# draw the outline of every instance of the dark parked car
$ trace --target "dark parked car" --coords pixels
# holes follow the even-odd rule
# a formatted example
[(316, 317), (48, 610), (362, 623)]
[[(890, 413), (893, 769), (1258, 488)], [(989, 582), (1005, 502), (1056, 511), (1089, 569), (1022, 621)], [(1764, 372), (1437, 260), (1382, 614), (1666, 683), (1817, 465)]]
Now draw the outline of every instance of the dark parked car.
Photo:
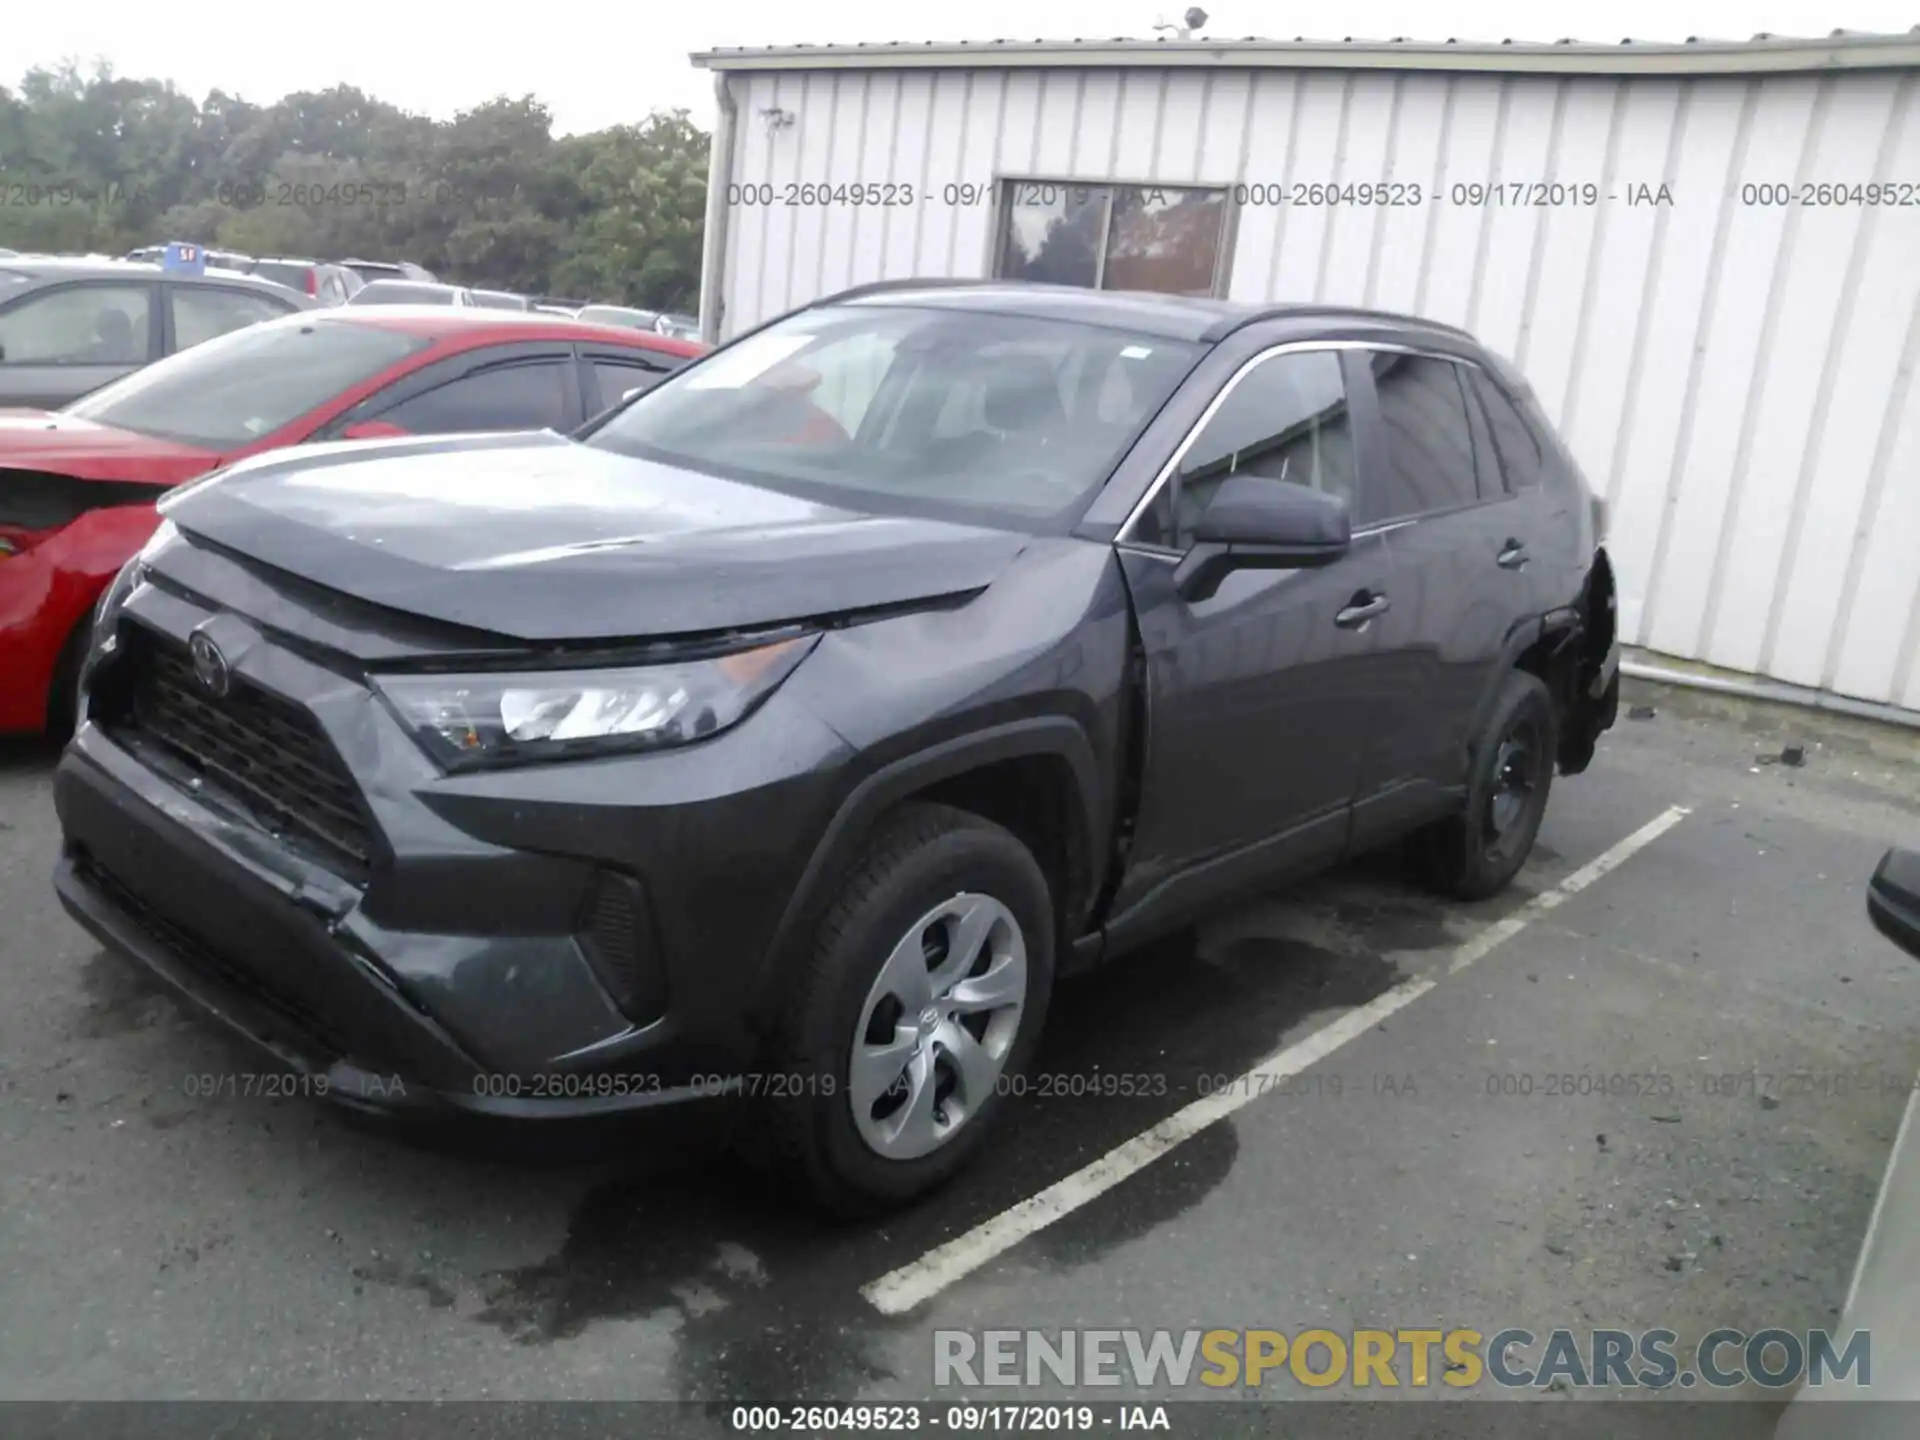
[(163, 272), (157, 264), (111, 260), (96, 261), (26, 256), (0, 260), (0, 407), (21, 406), (52, 410), (156, 359), (249, 324), (311, 307), (312, 302), (278, 285), (229, 272)]
[(402, 280), (437, 283), (437, 276), (429, 270), (415, 263), (406, 261), (388, 262), (359, 259), (346, 259), (337, 263), (355, 272), (363, 281), (370, 283), (381, 280)]
[[(1920, 1340), (1920, 1118), (1920, 1082), (1916, 1082), (1894, 1141), (1856, 1263), (1843, 1313), (1832, 1331), (1840, 1345), (1855, 1333), (1872, 1336), (1871, 1365), (1803, 1386), (1781, 1416), (1774, 1440), (1905, 1440), (1912, 1435), (1914, 1402), (1920, 1401), (1920, 1365), (1914, 1362)], [(1920, 959), (1920, 851), (1895, 847), (1884, 855), (1867, 887), (1867, 911), (1874, 928), (1913, 958)]]
[(539, 1117), (651, 1109), (753, 1086), (744, 1132), (826, 1206), (855, 1212), (901, 1202), (948, 1177), (985, 1138), (1041, 1028), (1055, 979), (1186, 923), (1226, 898), (1403, 838), (1431, 883), (1457, 897), (1492, 895), (1526, 860), (1556, 774), (1584, 769), (1617, 704), (1614, 585), (1593, 496), (1518, 375), (1460, 331), (1401, 317), (1006, 284), (868, 286), (804, 309), (690, 364), (575, 440), (551, 435), (406, 440), (257, 457), (165, 499), (161, 531), (104, 596), (79, 727), (57, 773), (61, 897), (81, 922), (344, 1101)]
[(469, 306), (475, 303), (464, 287), (437, 283), (390, 280), (377, 280), (366, 283), (346, 301), (351, 306), (390, 305), (434, 305)]

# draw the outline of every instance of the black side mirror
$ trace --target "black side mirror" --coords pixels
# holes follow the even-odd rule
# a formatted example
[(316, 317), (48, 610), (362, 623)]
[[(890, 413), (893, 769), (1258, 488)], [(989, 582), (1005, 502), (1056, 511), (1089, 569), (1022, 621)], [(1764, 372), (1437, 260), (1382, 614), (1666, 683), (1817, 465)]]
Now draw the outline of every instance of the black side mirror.
[(1915, 958), (1920, 959), (1920, 850), (1890, 849), (1880, 863), (1868, 887), (1867, 902), (1870, 919), (1880, 932)]
[(1174, 575), (1180, 595), (1191, 602), (1211, 597), (1227, 574), (1238, 569), (1299, 569), (1326, 566), (1346, 554), (1351, 544), (1351, 521), (1345, 499), (1308, 486), (1251, 475), (1233, 475), (1222, 481), (1194, 528), (1194, 543)]

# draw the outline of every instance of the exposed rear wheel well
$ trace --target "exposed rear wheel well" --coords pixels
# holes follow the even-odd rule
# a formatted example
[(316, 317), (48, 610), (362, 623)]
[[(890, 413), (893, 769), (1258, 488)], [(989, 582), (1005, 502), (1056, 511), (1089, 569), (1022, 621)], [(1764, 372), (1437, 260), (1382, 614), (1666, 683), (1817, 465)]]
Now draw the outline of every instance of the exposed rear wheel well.
[(1562, 767), (1567, 774), (1583, 768), (1591, 753), (1591, 737), (1580, 738), (1566, 722), (1581, 702), (1603, 667), (1614, 642), (1616, 621), (1616, 594), (1612, 565), (1603, 548), (1596, 552), (1593, 566), (1575, 607), (1578, 617), (1576, 624), (1545, 632), (1515, 659), (1515, 668), (1534, 675), (1546, 683), (1562, 723), (1563, 740)]

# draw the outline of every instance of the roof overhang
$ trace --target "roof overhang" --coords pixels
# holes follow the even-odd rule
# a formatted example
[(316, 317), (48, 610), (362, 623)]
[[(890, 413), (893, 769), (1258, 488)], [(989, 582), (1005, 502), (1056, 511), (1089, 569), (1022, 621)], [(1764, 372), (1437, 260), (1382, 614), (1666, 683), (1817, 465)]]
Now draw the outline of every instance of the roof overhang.
[(720, 71), (1075, 68), (1363, 69), (1654, 76), (1825, 72), (1838, 70), (1920, 68), (1920, 28), (1900, 35), (1839, 31), (1825, 37), (1756, 36), (1748, 40), (1691, 39), (1680, 42), (1482, 42), (1391, 40), (1153, 39), (908, 42), (715, 48), (690, 55), (695, 66)]

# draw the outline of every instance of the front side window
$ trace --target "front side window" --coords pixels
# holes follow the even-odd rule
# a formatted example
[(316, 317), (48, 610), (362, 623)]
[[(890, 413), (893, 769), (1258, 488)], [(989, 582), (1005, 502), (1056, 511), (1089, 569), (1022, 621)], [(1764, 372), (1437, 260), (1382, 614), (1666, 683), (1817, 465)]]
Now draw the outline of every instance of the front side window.
[(943, 516), (1019, 526), (1056, 526), (1079, 512), (1203, 352), (1195, 344), (1090, 325), (932, 306), (921, 308), (858, 304), (802, 312), (732, 345), (658, 385), (593, 434), (588, 443), (862, 510)]
[(1431, 356), (1377, 352), (1370, 358), (1387, 446), (1387, 464), (1372, 499), (1375, 511), (1360, 517), (1369, 522), (1393, 521), (1472, 504), (1480, 498), (1473, 435), (1464, 387), (1466, 366)]
[(70, 412), (106, 425), (216, 449), (248, 444), (275, 432), (356, 385), (373, 378), (431, 341), (400, 332), (361, 325), (288, 317), (281, 320), (237, 330), (161, 360), (92, 393), (68, 407)]
[[(1231, 475), (1243, 475), (1303, 485), (1340, 496), (1351, 505), (1355, 497), (1355, 468), (1352, 429), (1339, 356), (1330, 350), (1273, 354), (1242, 373), (1182, 457), (1176, 478), (1173, 545), (1179, 549), (1191, 544), (1192, 529), (1222, 482)], [(1160, 537), (1139, 534), (1142, 543), (1170, 543)]]
[(290, 308), (256, 294), (208, 287), (183, 286), (172, 289), (175, 349), (182, 350), (246, 326), (285, 315)]
[(564, 386), (569, 365), (560, 359), (500, 365), (468, 375), (423, 392), (380, 413), (378, 418), (416, 435), (568, 428), (568, 410)]
[(151, 289), (145, 285), (70, 285), (26, 297), (0, 314), (0, 363), (49, 365), (142, 364), (149, 357)]
[(1115, 186), (1013, 179), (1004, 183), (1001, 194), (1002, 225), (996, 268), (997, 277), (1102, 289), (1203, 296), (1218, 294), (1224, 281), (1226, 191), (1167, 186)]

